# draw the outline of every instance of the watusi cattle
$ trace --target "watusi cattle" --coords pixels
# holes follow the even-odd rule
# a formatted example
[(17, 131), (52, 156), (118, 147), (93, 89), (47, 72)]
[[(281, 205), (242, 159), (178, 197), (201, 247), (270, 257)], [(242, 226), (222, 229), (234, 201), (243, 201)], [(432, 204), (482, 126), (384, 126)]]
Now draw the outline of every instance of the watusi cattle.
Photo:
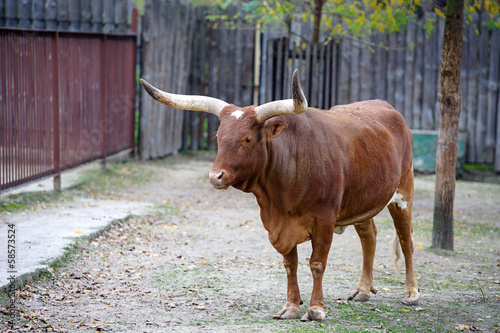
[(287, 275), (287, 297), (283, 308), (272, 317), (280, 319), (294, 319), (300, 316), (301, 299), (297, 278), (298, 253), (297, 245), (309, 240), (313, 243), (309, 263), (313, 278), (313, 288), (309, 307), (300, 320), (321, 320), (325, 317), (322, 281), (334, 232), (342, 233), (347, 226), (353, 225), (361, 241), (363, 256), (362, 272), (359, 283), (349, 298), (358, 301), (367, 301), (376, 290), (373, 285), (373, 266), (377, 231), (373, 218), (387, 206), (393, 219), (396, 233), (394, 250), (404, 254), (406, 269), (406, 286), (402, 301), (406, 305), (418, 304), (419, 292), (413, 265), (413, 245), (411, 217), (414, 192), (413, 177), (412, 136), (401, 114), (385, 101), (373, 100), (335, 106), (328, 110), (309, 109), (296, 70), (292, 79), (293, 99), (276, 101), (257, 106), (239, 107), (211, 97), (172, 94), (159, 90), (142, 79), (141, 82), (146, 91), (159, 102), (178, 109), (208, 112), (218, 116), (221, 122), (217, 132), (218, 153), (208, 179), (215, 189), (226, 189), (231, 186), (237, 189), (254, 194), (260, 207), (260, 215), (272, 245), (282, 256)]

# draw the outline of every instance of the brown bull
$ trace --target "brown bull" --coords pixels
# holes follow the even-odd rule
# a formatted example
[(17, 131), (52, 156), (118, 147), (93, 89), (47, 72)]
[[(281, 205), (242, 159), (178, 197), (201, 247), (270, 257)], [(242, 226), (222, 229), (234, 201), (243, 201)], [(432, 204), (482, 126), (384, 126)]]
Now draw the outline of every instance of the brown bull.
[(283, 255), (288, 280), (286, 304), (273, 318), (291, 319), (299, 317), (301, 300), (297, 278), (297, 245), (311, 239), (312, 247), (310, 266), (314, 282), (309, 308), (301, 320), (321, 320), (325, 317), (322, 281), (334, 232), (341, 233), (348, 225), (353, 225), (360, 238), (363, 252), (363, 267), (360, 281), (350, 299), (366, 301), (375, 290), (373, 286), (373, 266), (377, 230), (372, 218), (387, 206), (393, 219), (406, 264), (406, 288), (402, 302), (409, 305), (417, 304), (419, 297), (418, 288), (413, 266), (413, 244), (411, 218), (413, 196), (412, 137), (403, 117), (386, 101), (374, 100), (338, 106), (326, 111), (307, 107), (307, 102), (301, 89), (297, 72), (295, 70), (292, 83), (293, 99), (272, 102), (259, 106), (239, 107), (214, 98), (171, 94), (158, 90), (141, 79), (144, 87), (155, 100), (175, 108), (213, 113), (220, 118), (220, 126), (217, 133), (218, 155), (209, 176), (211, 184), (217, 189), (226, 189), (230, 186), (255, 195), (261, 210), (261, 218), (274, 248)]

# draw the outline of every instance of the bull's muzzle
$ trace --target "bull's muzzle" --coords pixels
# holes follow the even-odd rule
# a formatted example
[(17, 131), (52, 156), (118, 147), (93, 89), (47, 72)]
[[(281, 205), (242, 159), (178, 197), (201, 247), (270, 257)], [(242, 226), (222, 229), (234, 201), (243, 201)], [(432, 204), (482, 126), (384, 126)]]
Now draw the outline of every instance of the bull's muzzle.
[(228, 175), (227, 171), (223, 170), (211, 170), (209, 173), (209, 179), (212, 186), (216, 189), (227, 189), (230, 185), (226, 183), (226, 180)]

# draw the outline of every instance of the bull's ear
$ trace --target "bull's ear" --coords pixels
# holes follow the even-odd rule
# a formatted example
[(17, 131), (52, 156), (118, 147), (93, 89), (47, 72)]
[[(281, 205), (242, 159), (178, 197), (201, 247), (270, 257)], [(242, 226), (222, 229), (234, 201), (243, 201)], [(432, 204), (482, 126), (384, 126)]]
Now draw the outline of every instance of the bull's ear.
[(270, 120), (265, 123), (263, 128), (262, 130), (262, 134), (264, 139), (273, 139), (277, 137), (287, 128), (287, 124), (285, 122), (278, 120)]

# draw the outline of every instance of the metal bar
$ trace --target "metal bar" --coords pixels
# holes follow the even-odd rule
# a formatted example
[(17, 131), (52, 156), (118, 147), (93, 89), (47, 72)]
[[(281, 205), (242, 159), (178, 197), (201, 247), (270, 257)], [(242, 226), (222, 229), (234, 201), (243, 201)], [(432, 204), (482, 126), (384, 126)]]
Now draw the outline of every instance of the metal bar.
[(59, 75), (58, 64), (59, 58), (58, 54), (59, 50), (59, 34), (57, 31), (52, 41), (52, 48), (51, 52), (52, 60), (52, 114), (53, 123), (52, 121), (53, 135), (53, 166), (56, 173), (53, 180), (54, 190), (61, 190), (61, 172), (60, 149), (60, 128), (59, 105)]
[(101, 166), (104, 170), (106, 167), (106, 156), (107, 152), (106, 141), (107, 137), (106, 132), (106, 95), (106, 72), (104, 66), (107, 64), (106, 59), (106, 49), (107, 43), (106, 35), (104, 35), (101, 40), (100, 51), (100, 60), (101, 65), (100, 72), (100, 96), (101, 98), (100, 129), (102, 141), (101, 146)]

